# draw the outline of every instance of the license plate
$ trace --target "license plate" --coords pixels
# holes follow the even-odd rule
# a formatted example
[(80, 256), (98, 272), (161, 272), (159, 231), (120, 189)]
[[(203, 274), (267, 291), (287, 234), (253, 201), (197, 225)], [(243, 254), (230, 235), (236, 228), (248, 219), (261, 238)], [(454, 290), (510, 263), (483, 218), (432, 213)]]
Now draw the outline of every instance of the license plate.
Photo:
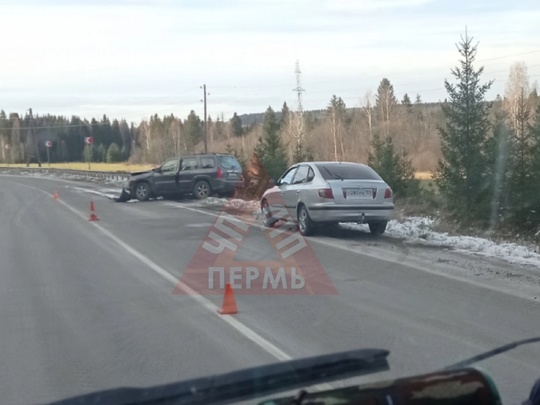
[(355, 199), (362, 199), (373, 198), (373, 193), (371, 189), (346, 189), (345, 192), (345, 196), (346, 198)]

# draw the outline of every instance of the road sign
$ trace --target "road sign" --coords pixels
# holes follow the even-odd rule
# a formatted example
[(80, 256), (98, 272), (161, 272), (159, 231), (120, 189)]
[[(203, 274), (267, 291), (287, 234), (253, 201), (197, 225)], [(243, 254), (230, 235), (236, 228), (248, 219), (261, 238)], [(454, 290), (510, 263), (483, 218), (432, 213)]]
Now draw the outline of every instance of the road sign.
[(11, 145), (10, 144), (6, 144), (5, 147), (5, 149), (9, 150), (11, 147)]
[(45, 143), (45, 145), (47, 148), (51, 148), (53, 146), (53, 142), (49, 140), (48, 139)]
[(85, 144), (92, 145), (93, 143), (93, 137), (85, 137), (84, 140)]

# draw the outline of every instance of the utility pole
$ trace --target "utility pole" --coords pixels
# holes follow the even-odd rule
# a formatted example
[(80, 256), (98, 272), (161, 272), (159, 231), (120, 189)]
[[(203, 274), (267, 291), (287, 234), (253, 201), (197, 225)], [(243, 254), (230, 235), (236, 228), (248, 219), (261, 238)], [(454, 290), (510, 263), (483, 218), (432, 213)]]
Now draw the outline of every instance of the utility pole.
[(204, 147), (205, 153), (208, 153), (207, 146), (207, 100), (206, 83), (202, 86), (204, 94), (203, 98), (204, 108)]

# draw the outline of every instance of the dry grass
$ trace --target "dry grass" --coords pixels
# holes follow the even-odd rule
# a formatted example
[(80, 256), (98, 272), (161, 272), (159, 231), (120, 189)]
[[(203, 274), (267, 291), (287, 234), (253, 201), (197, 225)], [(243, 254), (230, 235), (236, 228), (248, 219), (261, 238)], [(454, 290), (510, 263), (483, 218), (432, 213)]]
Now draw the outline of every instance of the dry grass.
[[(89, 170), (88, 163), (82, 162), (72, 162), (68, 163), (51, 163), (50, 167), (58, 169), (85, 170), (109, 172), (131, 172), (148, 170), (156, 166), (154, 165), (137, 164), (117, 163), (91, 163)], [(15, 167), (26, 168), (26, 164), (0, 164), (0, 167)], [(30, 164), (30, 168), (34, 168), (39, 167), (34, 163)], [(47, 163), (42, 163), (42, 168), (47, 168), (49, 167)]]
[(421, 180), (431, 180), (432, 178), (431, 172), (416, 172), (415, 175), (416, 179)]

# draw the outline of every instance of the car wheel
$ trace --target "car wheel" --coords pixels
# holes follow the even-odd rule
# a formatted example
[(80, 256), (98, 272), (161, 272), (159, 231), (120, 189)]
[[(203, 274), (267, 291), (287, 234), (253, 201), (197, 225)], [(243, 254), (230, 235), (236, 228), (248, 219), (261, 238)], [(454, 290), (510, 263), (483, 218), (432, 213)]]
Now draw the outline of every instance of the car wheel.
[(373, 235), (382, 235), (385, 231), (387, 226), (387, 222), (379, 222), (377, 223), (369, 223), (369, 227), (370, 231)]
[(207, 198), (211, 193), (211, 188), (208, 182), (201, 180), (196, 183), (193, 190), (193, 193), (196, 198), (200, 200)]
[(277, 222), (278, 221), (273, 218), (272, 217), (270, 207), (267, 201), (268, 200), (263, 200), (261, 204), (261, 213), (263, 225), (270, 228), (274, 227)]
[(136, 198), (140, 201), (145, 201), (149, 199), (150, 195), (150, 188), (148, 183), (144, 182), (138, 182), (134, 187), (134, 194)]
[(309, 236), (313, 234), (315, 229), (315, 223), (311, 219), (308, 212), (306, 207), (302, 204), (298, 209), (298, 226), (301, 234), (305, 236)]

